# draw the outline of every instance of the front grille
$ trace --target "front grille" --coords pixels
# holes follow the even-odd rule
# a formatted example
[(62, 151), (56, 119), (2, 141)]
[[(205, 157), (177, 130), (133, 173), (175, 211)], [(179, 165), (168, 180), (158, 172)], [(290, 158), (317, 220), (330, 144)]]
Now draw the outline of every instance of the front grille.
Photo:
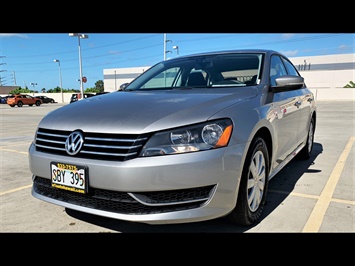
[[(114, 134), (100, 133), (82, 132), (84, 137), (84, 144), (81, 150), (75, 157), (99, 160), (124, 161), (131, 159), (136, 158), (149, 137), (148, 134), (137, 135), (131, 134)], [(68, 155), (65, 149), (65, 143), (67, 138), (73, 131), (55, 130), (39, 128), (37, 132), (35, 142), (36, 146), (36, 150), (41, 152), (59, 155), (68, 156)]]
[(149, 214), (153, 214), (170, 212), (186, 210), (201, 207), (210, 198), (214, 190), (214, 185), (196, 188), (166, 191), (131, 193), (89, 188), (89, 194), (81, 194), (51, 187), (51, 180), (39, 177), (35, 177), (33, 185), (34, 191), (42, 196), (80, 206), (115, 213), (136, 215)]

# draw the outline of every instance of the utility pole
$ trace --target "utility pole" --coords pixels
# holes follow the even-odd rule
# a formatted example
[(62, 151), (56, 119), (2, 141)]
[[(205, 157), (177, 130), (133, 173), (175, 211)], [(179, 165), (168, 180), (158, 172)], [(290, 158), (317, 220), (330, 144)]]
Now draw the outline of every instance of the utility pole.
[(166, 48), (166, 43), (169, 42), (173, 42), (171, 40), (167, 40), (167, 36), (165, 32), (164, 34), (164, 62), (166, 59), (166, 54), (170, 52), (171, 54), (171, 51), (167, 51)]
[[(0, 70), (0, 86), (3, 86), (3, 80), (2, 82), (3, 79), (1, 75), (1, 72), (8, 71), (6, 70)], [(0, 58), (4, 58), (7, 56), (0, 56)], [(0, 65), (4, 65), (7, 63), (0, 63)]]
[(12, 71), (13, 79), (15, 87), (16, 86), (16, 82), (15, 71)]
[(0, 70), (0, 86), (3, 86), (3, 77), (1, 76), (1, 72), (4, 72), (8, 70)]

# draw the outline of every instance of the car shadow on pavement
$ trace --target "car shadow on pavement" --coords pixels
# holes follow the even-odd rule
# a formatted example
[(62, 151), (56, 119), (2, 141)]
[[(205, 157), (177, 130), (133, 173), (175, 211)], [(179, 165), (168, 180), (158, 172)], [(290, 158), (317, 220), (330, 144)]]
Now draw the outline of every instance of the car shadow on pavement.
[[(65, 210), (68, 215), (79, 220), (114, 231), (125, 233), (242, 233), (247, 231), (257, 225), (247, 227), (239, 226), (231, 223), (222, 217), (212, 220), (200, 222), (165, 225), (152, 225), (135, 222), (131, 222), (98, 216), (77, 211), (66, 208)], [(309, 167), (314, 164), (314, 162), (318, 155), (322, 153), (323, 149), (322, 145), (319, 143), (314, 143), (313, 154), (309, 160), (301, 160), (296, 157), (269, 182), (269, 191), (266, 204), (264, 210), (261, 221), (258, 223), (262, 223), (264, 219), (274, 211), (293, 190), (297, 182), (302, 175), (307, 172), (317, 172), (317, 170), (309, 170)], [(273, 190), (280, 190), (284, 193), (274, 193)]]
[(309, 169), (312, 164), (313, 166), (316, 159), (323, 151), (323, 146), (319, 143), (315, 142), (313, 148), (311, 157), (307, 160), (300, 159), (297, 156), (276, 175), (274, 177), (270, 182), (268, 188), (268, 195), (265, 207), (263, 213), (263, 217), (261, 221), (276, 209), (289, 195), (295, 188), (299, 179), (301, 178), (304, 173), (316, 173), (322, 171), (319, 169)]
[(152, 225), (136, 222), (131, 222), (109, 218), (97, 216), (90, 214), (84, 213), (66, 208), (65, 210), (68, 215), (76, 219), (105, 228), (122, 233), (241, 233), (249, 229), (251, 227), (244, 227), (232, 224), (223, 218), (218, 218), (213, 220), (207, 221), (188, 223), (175, 224), (163, 225)]

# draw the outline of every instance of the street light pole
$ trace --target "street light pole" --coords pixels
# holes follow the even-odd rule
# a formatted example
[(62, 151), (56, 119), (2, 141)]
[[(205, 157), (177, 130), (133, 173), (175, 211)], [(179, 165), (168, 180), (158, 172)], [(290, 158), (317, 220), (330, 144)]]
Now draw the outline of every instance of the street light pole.
[(84, 34), (74, 33), (69, 33), (69, 36), (73, 37), (76, 36), (78, 37), (78, 41), (79, 59), (80, 77), (80, 85), (81, 95), (81, 99), (84, 99), (84, 91), (83, 84), (82, 67), (82, 59), (81, 52), (80, 39), (84, 39), (88, 38), (88, 35)]
[(177, 56), (179, 56), (179, 46), (174, 46), (171, 48), (176, 49), (177, 53)]
[(63, 93), (62, 80), (61, 69), (60, 64), (60, 60), (55, 59), (54, 62), (58, 62), (59, 70), (60, 85), (61, 93), (62, 103), (64, 102)]
[(33, 97), (34, 95), (35, 89), (35, 85), (37, 85), (37, 83), (32, 82), (30, 83), (33, 87)]
[(117, 91), (116, 78), (116, 70), (114, 71), (115, 75), (115, 91)]
[(78, 36), (78, 44), (79, 58), (80, 74), (80, 87), (81, 95), (81, 99), (84, 99), (84, 90), (82, 76), (83, 78), (82, 71), (82, 60), (81, 51), (80, 40), (80, 36)]

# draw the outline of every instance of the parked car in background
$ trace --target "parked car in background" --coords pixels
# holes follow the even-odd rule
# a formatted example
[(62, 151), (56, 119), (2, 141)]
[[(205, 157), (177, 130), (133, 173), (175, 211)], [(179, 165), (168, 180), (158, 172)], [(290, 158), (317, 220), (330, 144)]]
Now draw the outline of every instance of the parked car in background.
[[(76, 93), (72, 94), (70, 101), (70, 103), (76, 102), (77, 101), (81, 99), (81, 93)], [(84, 98), (88, 98), (96, 95), (92, 93), (84, 93)]]
[(104, 92), (98, 92), (94, 95), (96, 96), (110, 93), (111, 92), (106, 92), (108, 91)]
[(7, 104), (7, 99), (10, 97), (14, 97), (12, 95), (8, 95), (6, 96), (0, 96), (0, 103), (3, 104)]
[(35, 96), (43, 101), (41, 102), (44, 103), (55, 103), (55, 100), (52, 98), (45, 96)]
[(39, 98), (24, 94), (15, 94), (17, 95), (13, 95), (13, 97), (9, 97), (7, 100), (7, 104), (12, 107), (16, 106), (21, 107), (24, 105), (28, 105), (31, 106), (36, 105), (34, 106), (39, 106), (42, 104), (42, 100)]
[(267, 196), (269, 181), (296, 156), (306, 160), (311, 157), (317, 118), (315, 98), (296, 68), (287, 57), (277, 51), (252, 49), (207, 53), (177, 57), (157, 63), (136, 78), (121, 90), (90, 101), (80, 101), (73, 105), (66, 105), (47, 114), (39, 123), (34, 139), (29, 148), (29, 164), (33, 182), (32, 195), (36, 198), (71, 209), (96, 215), (129, 221), (153, 224), (168, 224), (194, 222), (224, 217), (233, 223), (245, 226), (254, 225), (260, 221)]

